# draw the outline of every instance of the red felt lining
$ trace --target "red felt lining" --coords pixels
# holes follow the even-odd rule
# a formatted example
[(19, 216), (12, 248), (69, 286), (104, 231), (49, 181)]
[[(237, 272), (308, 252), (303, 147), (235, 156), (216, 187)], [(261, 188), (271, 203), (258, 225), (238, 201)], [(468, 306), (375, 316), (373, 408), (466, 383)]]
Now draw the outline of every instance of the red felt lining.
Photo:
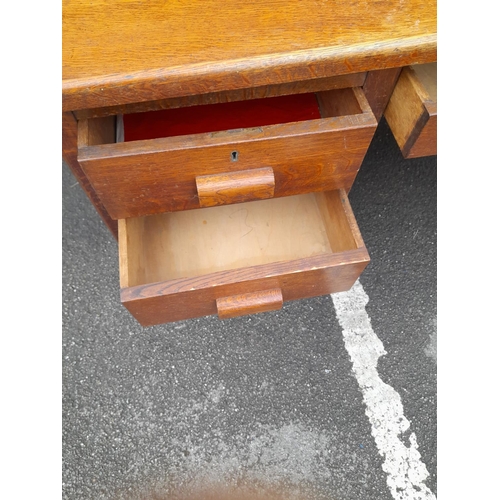
[(300, 94), (242, 101), (188, 107), (123, 115), (124, 133), (124, 141), (131, 141), (202, 133), (261, 126), (317, 119), (321, 118), (315, 93)]

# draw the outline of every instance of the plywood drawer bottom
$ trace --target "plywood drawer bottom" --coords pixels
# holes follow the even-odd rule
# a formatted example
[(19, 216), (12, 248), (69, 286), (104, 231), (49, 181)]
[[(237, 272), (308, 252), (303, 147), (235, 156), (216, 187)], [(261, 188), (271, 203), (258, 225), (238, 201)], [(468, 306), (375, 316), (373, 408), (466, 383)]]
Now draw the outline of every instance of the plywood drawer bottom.
[(278, 309), (284, 301), (348, 290), (370, 261), (344, 189), (244, 203), (119, 220), (120, 277), (122, 302), (138, 321), (144, 326), (215, 314), (222, 318)]

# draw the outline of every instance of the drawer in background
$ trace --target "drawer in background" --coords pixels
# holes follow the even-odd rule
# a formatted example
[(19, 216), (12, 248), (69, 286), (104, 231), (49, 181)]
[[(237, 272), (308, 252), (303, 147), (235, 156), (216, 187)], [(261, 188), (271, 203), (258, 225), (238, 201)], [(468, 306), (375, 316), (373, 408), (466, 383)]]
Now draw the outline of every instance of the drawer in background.
[[(113, 219), (121, 219), (173, 211), (186, 210), (215, 205), (236, 203), (258, 199), (337, 189), (350, 189), (368, 148), (377, 124), (361, 88), (347, 88), (316, 93), (320, 118), (244, 128), (116, 143), (113, 117), (80, 120), (78, 160), (102, 202)], [(258, 106), (261, 99), (252, 101)]]
[(433, 155), (437, 155), (437, 63), (432, 63), (403, 68), (385, 112), (385, 116), (404, 157), (411, 158)]
[(179, 212), (119, 220), (119, 251), (121, 300), (130, 313), (144, 326), (216, 314), (221, 318), (279, 309), (284, 301), (292, 300), (348, 290), (370, 261), (344, 189)]

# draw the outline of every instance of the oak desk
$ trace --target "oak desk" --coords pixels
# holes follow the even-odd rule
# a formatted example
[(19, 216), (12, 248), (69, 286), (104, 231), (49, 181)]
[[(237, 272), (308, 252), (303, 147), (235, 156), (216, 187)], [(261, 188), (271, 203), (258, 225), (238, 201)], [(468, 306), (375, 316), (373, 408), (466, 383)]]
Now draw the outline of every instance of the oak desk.
[[(382, 0), (378, 2), (343, 0), (227, 0), (185, 0), (134, 2), (127, 0), (63, 0), (63, 157), (113, 235), (119, 240), (121, 301), (143, 325), (217, 313), (221, 318), (278, 309), (284, 301), (349, 289), (370, 260), (346, 197), (403, 68), (437, 61), (436, 0)], [(185, 110), (215, 109), (217, 114), (228, 103), (248, 102), (264, 116), (271, 103), (286, 107), (284, 96), (302, 96), (288, 106), (296, 112), (305, 95), (312, 95), (317, 115), (309, 119), (292, 116), (287, 120), (198, 133), (123, 141), (123, 124), (145, 112)], [(395, 103), (392, 114), (398, 123), (400, 104)], [(236, 209), (245, 216), (238, 220)]]

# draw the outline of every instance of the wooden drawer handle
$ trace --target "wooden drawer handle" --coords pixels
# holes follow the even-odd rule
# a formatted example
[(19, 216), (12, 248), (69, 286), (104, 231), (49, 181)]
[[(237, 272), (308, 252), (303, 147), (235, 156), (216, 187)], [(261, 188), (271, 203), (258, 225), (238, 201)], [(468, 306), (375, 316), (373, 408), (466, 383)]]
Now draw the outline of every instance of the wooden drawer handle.
[(270, 290), (255, 292), (216, 299), (216, 301), (219, 319), (225, 319), (262, 312), (272, 311), (281, 309), (283, 302), (282, 291), (279, 288)]
[(258, 168), (240, 171), (200, 176), (196, 177), (196, 182), (200, 207), (208, 207), (242, 202), (247, 201), (272, 198), (274, 195), (275, 181), (273, 169), (269, 167)]

